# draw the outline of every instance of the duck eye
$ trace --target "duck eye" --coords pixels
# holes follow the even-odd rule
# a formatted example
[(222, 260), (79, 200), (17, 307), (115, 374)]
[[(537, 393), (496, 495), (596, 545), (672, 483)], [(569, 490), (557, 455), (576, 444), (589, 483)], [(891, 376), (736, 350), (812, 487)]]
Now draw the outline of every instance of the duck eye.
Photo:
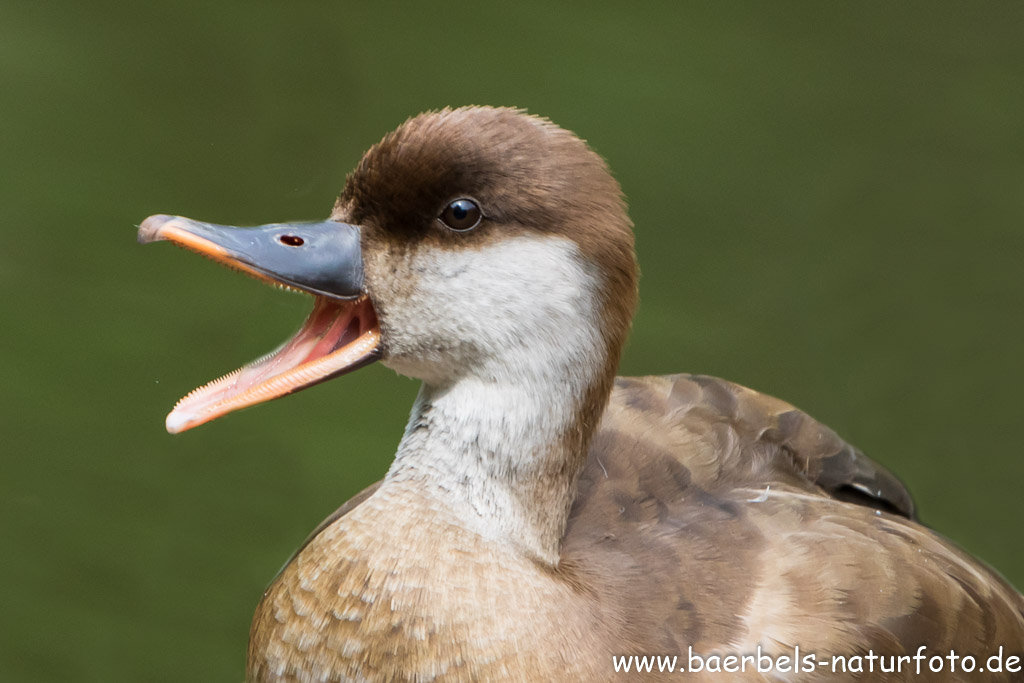
[(473, 200), (462, 198), (451, 202), (439, 216), (439, 220), (448, 228), (458, 231), (467, 231), (477, 226), (483, 217), (480, 208)]

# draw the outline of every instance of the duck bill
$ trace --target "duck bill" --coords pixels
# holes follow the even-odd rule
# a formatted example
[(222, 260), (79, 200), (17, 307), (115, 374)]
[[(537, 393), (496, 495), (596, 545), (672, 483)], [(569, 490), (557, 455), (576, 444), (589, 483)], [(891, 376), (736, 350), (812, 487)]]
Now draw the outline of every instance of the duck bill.
[(314, 295), (314, 308), (297, 333), (271, 353), (197, 389), (179, 401), (167, 417), (166, 426), (170, 433), (181, 432), (242, 408), (293, 393), (371, 363), (380, 357), (380, 330), (374, 309), (364, 290), (359, 227), (332, 221), (313, 223), (281, 223), (248, 228), (210, 224), (176, 216), (157, 215), (148, 218), (139, 226), (138, 239), (142, 244), (167, 240), (276, 286), (302, 291)]

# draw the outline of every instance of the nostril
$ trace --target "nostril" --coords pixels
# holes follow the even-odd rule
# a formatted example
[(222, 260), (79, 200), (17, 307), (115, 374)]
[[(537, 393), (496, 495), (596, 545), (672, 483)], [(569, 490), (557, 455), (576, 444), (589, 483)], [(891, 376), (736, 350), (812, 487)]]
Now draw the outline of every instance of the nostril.
[(279, 241), (283, 244), (295, 247), (302, 246), (304, 242), (303, 238), (295, 235), (279, 235)]

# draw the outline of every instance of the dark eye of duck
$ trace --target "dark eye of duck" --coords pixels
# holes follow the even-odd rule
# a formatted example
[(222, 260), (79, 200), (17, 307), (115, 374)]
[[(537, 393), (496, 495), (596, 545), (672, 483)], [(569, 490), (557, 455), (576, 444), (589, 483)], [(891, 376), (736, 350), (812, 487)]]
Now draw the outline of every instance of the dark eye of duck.
[(478, 205), (471, 199), (462, 198), (453, 201), (440, 213), (439, 220), (447, 227), (456, 231), (467, 231), (476, 227), (480, 222), (483, 216), (482, 212)]

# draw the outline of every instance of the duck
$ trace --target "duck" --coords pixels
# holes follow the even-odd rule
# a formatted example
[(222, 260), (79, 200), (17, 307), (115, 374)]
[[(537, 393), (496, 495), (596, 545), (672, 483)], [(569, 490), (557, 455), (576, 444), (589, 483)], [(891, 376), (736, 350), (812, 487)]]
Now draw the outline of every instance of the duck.
[(918, 680), (966, 680), (947, 655), (1002, 662), (969, 680), (1024, 681), (1024, 598), (994, 570), (919, 522), (911, 495), (898, 478), (803, 411), (779, 399), (718, 378), (691, 374), (617, 378), (618, 365), (638, 298), (638, 273), (631, 222), (622, 192), (604, 160), (581, 138), (548, 120), (514, 108), (473, 106), (432, 111), (410, 118), (369, 149), (349, 176), (327, 220), (234, 228), (161, 213), (140, 223), (139, 242), (171, 242), (275, 286), (311, 294), (314, 307), (299, 331), (277, 350), (186, 395), (165, 419), (168, 432), (182, 432), (233, 412), (301, 390), (377, 361), (421, 384), (391, 466), (383, 479), (350, 499), (316, 528), (265, 590), (252, 619), (246, 666), (247, 681), (679, 681), (714, 681)]

